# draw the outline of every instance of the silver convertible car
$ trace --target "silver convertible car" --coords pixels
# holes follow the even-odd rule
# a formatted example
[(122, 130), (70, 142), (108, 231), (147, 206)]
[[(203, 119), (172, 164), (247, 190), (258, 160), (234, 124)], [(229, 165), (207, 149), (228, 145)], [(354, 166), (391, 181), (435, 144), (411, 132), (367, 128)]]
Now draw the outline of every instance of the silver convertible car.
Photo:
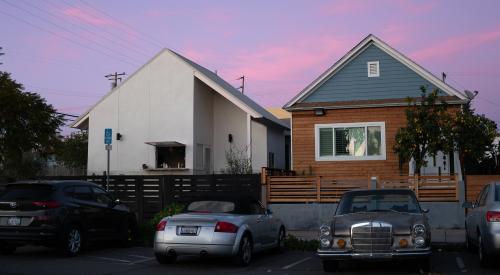
[(317, 253), (323, 261), (324, 271), (337, 271), (340, 261), (351, 260), (401, 260), (410, 259), (414, 262), (418, 263), (420, 268), (425, 272), (430, 271), (429, 258), (431, 254), (430, 241), (430, 228), (424, 211), (420, 207), (413, 191), (406, 189), (387, 189), (383, 190), (362, 190), (346, 192), (342, 197), (331, 222), (320, 227), (320, 246)]
[(281, 220), (276, 217), (259, 202), (251, 199), (240, 198), (238, 199), (210, 199), (193, 201), (187, 205), (181, 214), (163, 218), (157, 226), (154, 245), (154, 251), (157, 261), (162, 264), (173, 263), (179, 255), (222, 256), (233, 256), (239, 265), (246, 266), (251, 262), (253, 252), (269, 249), (281, 250), (284, 246), (285, 234), (285, 228)]

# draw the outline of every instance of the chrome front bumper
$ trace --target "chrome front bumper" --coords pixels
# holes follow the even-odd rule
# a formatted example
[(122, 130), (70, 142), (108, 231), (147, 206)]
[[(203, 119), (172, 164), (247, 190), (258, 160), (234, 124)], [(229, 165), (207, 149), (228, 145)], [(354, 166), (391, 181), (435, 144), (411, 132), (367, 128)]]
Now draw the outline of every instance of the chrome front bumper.
[(379, 260), (402, 259), (425, 258), (430, 256), (432, 252), (430, 246), (429, 248), (415, 249), (400, 249), (385, 253), (359, 253), (349, 250), (342, 251), (340, 250), (327, 250), (317, 249), (317, 255), (321, 258), (327, 260), (349, 260), (353, 259), (368, 260)]

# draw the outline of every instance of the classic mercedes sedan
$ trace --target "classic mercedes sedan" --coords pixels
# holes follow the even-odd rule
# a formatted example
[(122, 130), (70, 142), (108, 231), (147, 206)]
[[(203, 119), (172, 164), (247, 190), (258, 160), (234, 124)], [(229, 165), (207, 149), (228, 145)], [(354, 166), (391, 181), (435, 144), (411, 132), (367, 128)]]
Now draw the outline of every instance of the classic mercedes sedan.
[(283, 250), (285, 235), (285, 227), (281, 220), (274, 216), (271, 211), (264, 208), (259, 201), (243, 198), (237, 199), (210, 199), (194, 201), (188, 204), (183, 213), (162, 219), (157, 227), (154, 246), (154, 250), (157, 261), (162, 264), (174, 263), (178, 255), (221, 256), (233, 256), (239, 265), (244, 266), (250, 264), (253, 252), (269, 249)]
[(425, 214), (428, 210), (422, 210), (413, 191), (406, 189), (387, 189), (383, 190), (360, 190), (346, 192), (342, 197), (331, 222), (320, 227), (320, 246), (317, 253), (323, 262), (324, 271), (338, 271), (339, 261), (352, 260), (401, 260), (410, 259), (418, 263), (420, 268), (426, 273), (430, 268), (429, 259), (431, 254), (430, 241), (430, 227)]

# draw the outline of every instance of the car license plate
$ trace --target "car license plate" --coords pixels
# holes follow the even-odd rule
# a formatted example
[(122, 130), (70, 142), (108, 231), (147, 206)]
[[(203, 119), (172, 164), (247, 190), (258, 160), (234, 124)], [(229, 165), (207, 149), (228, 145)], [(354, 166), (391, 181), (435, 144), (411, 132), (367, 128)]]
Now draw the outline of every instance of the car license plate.
[(183, 235), (196, 235), (198, 230), (198, 227), (194, 226), (181, 226), (180, 229), (180, 234)]
[(10, 226), (19, 226), (21, 223), (21, 219), (18, 217), (9, 217), (7, 223)]

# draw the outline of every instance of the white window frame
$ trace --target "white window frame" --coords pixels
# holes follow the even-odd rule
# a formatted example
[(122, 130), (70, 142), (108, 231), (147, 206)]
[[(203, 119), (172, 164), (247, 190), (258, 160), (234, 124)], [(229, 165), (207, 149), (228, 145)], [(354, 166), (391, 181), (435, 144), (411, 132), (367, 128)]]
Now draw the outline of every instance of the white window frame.
[[(386, 145), (385, 126), (385, 122), (362, 122), (358, 123), (344, 123), (322, 124), (315, 124), (315, 161), (353, 161), (376, 160), (386, 160)], [(381, 129), (381, 155), (371, 156), (335, 156), (335, 128), (363, 127), (365, 128), (365, 144), (367, 141), (367, 127), (371, 126), (379, 126)], [(322, 128), (331, 128), (333, 131), (333, 156), (320, 156), (319, 131)], [(367, 151), (367, 146), (365, 146)]]
[[(379, 77), (380, 75), (380, 68), (379, 61), (371, 61), (367, 62), (367, 71), (368, 77)], [(375, 64), (377, 68), (377, 73), (375, 74), (371, 74), (370, 71), (370, 65), (373, 65), (371, 64)]]

